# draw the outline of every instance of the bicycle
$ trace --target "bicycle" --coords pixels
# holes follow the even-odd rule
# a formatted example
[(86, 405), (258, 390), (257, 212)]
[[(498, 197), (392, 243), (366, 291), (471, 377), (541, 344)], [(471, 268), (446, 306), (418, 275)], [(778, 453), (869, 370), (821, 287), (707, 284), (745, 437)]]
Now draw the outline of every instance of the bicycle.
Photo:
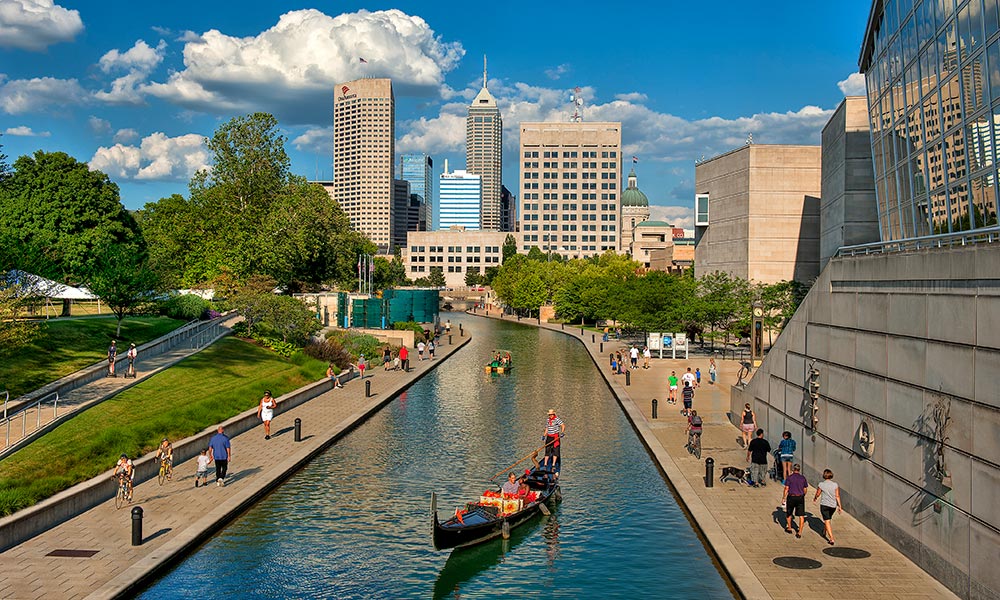
[(157, 479), (159, 485), (163, 485), (166, 480), (172, 480), (172, 466), (168, 457), (162, 457)]
[(115, 476), (120, 480), (115, 498), (115, 503), (116, 509), (120, 509), (123, 506), (131, 501), (130, 499), (131, 493), (129, 476), (123, 472)]
[(700, 459), (701, 455), (701, 445), (700, 441), (701, 437), (701, 433), (689, 433), (689, 438), (687, 448), (690, 454), (692, 454), (697, 458), (695, 459)]

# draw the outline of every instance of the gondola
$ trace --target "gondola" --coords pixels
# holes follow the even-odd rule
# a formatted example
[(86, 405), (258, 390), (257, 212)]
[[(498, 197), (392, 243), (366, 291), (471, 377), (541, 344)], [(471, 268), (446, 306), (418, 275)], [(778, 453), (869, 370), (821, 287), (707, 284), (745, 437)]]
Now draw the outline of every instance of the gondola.
[(510, 531), (540, 513), (549, 514), (549, 507), (562, 498), (558, 482), (558, 463), (553, 471), (543, 467), (536, 467), (523, 476), (529, 492), (526, 498), (504, 498), (497, 495), (483, 495), (478, 502), (471, 502), (443, 522), (439, 521), (436, 503), (436, 495), (432, 493), (433, 533), (433, 544), (437, 550), (470, 546), (502, 536), (508, 538)]
[[(512, 361), (512, 357), (510, 352), (506, 350), (496, 350), (494, 353), (494, 359), (489, 363), (485, 365), (485, 373), (510, 373), (514, 367)], [(502, 360), (495, 358), (498, 356), (506, 357), (506, 360)]]

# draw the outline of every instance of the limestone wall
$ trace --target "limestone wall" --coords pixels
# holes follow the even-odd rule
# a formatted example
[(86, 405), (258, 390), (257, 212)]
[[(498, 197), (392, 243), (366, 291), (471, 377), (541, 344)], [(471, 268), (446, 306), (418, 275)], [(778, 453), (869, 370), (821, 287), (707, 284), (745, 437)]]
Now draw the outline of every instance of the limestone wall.
[[(832, 469), (841, 485), (845, 508), (963, 598), (1000, 598), (1000, 571), (993, 565), (1000, 543), (1000, 397), (997, 382), (1000, 373), (1000, 244), (831, 260), (745, 390), (733, 387), (732, 414), (735, 420), (745, 402), (751, 402), (772, 444), (787, 429), (799, 443), (798, 456), (811, 483), (825, 467)], [(815, 431), (808, 429), (808, 371), (811, 365), (820, 371), (820, 413)], [(874, 433), (870, 458), (858, 437), (863, 423)]]

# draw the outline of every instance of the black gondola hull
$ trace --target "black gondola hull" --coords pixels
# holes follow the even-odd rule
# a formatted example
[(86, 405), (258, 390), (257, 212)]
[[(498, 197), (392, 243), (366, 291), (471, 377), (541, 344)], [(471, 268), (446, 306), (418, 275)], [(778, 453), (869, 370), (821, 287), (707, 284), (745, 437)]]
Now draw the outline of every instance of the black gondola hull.
[[(549, 505), (559, 498), (559, 487), (557, 483), (543, 490), (536, 501), (526, 506), (522, 510), (503, 517), (499, 517), (480, 523), (472, 523), (466, 524), (456, 523), (454, 518), (448, 520), (443, 523), (439, 521), (437, 511), (433, 512), (433, 542), (435, 549), (440, 550), (444, 549), (465, 547), (485, 542), (503, 536), (504, 523), (507, 523), (508, 531), (512, 530), (542, 512), (541, 505)], [(480, 519), (479, 515), (470, 512), (466, 518), (471, 521)]]

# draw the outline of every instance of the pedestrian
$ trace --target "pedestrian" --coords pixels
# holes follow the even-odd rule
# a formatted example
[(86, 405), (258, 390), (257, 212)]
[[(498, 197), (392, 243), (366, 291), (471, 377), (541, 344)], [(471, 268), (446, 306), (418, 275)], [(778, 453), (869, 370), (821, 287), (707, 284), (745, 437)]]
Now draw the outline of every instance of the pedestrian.
[(363, 354), (361, 354), (358, 359), (357, 366), (359, 370), (360, 375), (360, 379), (364, 379), (365, 371), (367, 367), (367, 363)]
[(613, 352), (610, 359), (612, 374), (617, 376), (618, 372), (618, 365), (616, 356)]
[(741, 442), (743, 447), (747, 447), (750, 442), (751, 437), (753, 433), (757, 428), (756, 416), (749, 403), (746, 403), (742, 416), (741, 427), (742, 438)]
[(690, 367), (687, 367), (686, 372), (682, 375), (681, 380), (684, 382), (688, 382), (693, 388), (696, 384), (696, 378)]
[(135, 343), (131, 343), (126, 355), (128, 360), (128, 365), (126, 375), (134, 378), (136, 374), (135, 368), (134, 364), (137, 357), (137, 351)]
[(259, 403), (257, 414), (258, 418), (263, 422), (265, 433), (265, 440), (270, 440), (270, 425), (273, 418), (273, 412), (276, 406), (276, 401), (272, 396), (270, 390), (266, 390), (262, 398)]
[(790, 432), (786, 431), (782, 433), (782, 439), (779, 443), (778, 449), (781, 466), (781, 479), (783, 483), (792, 473), (792, 467), (794, 460), (794, 454), (796, 447), (796, 442), (793, 440)]
[(213, 435), (209, 442), (209, 463), (215, 462), (215, 473), (217, 486), (224, 486), (230, 459), (231, 461), (231, 445), (229, 437), (225, 435), (222, 425), (217, 428), (217, 433)]
[(116, 340), (112, 340), (111, 344), (108, 349), (107, 352), (108, 361), (109, 363), (107, 375), (110, 377), (116, 377), (115, 370), (115, 363), (117, 352)]
[(208, 455), (209, 450), (203, 449), (197, 458), (197, 468), (195, 480), (195, 488), (199, 487), (199, 480), (201, 481), (201, 485), (203, 486), (207, 485), (207, 472), (210, 459)]
[(424, 359), (423, 353), (426, 346), (424, 342), (424, 341), (421, 340), (417, 345), (418, 355), (418, 360), (421, 361)]
[(643, 357), (644, 361), (643, 368), (648, 370), (651, 356), (650, 348), (646, 345), (643, 349)]
[(615, 331), (616, 335), (616, 340), (620, 340), (621, 338), (621, 329), (620, 327), (616, 327)]
[(618, 352), (617, 355), (618, 362), (619, 374), (624, 374), (626, 371), (626, 353)]
[(383, 350), (383, 354), (382, 358), (384, 367), (384, 371), (389, 371), (392, 360), (392, 351), (390, 347), (386, 346)]
[(668, 378), (668, 388), (669, 386), (668, 402), (671, 404), (676, 404), (676, 392), (678, 385), (678, 379), (675, 371), (671, 371), (671, 374)]
[(829, 545), (834, 545), (835, 543), (832, 531), (832, 518), (835, 512), (842, 512), (842, 507), (839, 489), (839, 485), (833, 481), (833, 472), (829, 469), (823, 470), (823, 481), (818, 484), (814, 502), (818, 499), (820, 503), (821, 514), (824, 524), (825, 536)]
[(805, 496), (808, 483), (806, 479), (800, 472), (801, 466), (795, 463), (792, 468), (792, 473), (786, 478), (782, 502), (786, 507), (786, 533), (793, 533), (792, 524), (793, 515), (799, 517), (798, 529), (795, 533), (795, 538), (801, 538), (801, 534), (804, 527), (805, 513)]
[(450, 334), (451, 332), (451, 324), (449, 319), (445, 324), (445, 332), (446, 334)]
[(404, 345), (400, 348), (398, 356), (401, 362), (402, 369), (406, 372), (410, 371), (409, 370), (409, 361), (408, 363), (409, 352), (408, 348)]
[(681, 412), (682, 415), (687, 416), (691, 410), (694, 396), (694, 386), (688, 381), (684, 381), (684, 386), (682, 392), (683, 408)]
[(633, 345), (629, 351), (630, 359), (630, 366), (631, 370), (637, 369), (637, 360), (638, 362), (639, 351), (636, 346)]
[(715, 384), (717, 375), (717, 367), (716, 362), (714, 357), (710, 358), (709, 372), (710, 384)]
[(603, 332), (602, 341), (606, 343), (609, 341), (609, 329), (606, 325), (603, 329)]
[(429, 356), (429, 359), (433, 360), (434, 358), (434, 354), (436, 346), (433, 340), (432, 340), (428, 343), (427, 347)]
[(553, 409), (549, 409), (547, 415), (545, 430), (543, 438), (545, 443), (545, 455), (541, 463), (544, 466), (548, 465), (549, 469), (558, 473), (561, 455), (560, 448), (560, 437), (565, 433), (565, 423), (558, 417)]
[(343, 388), (340, 379), (340, 373), (336, 372), (334, 363), (330, 361), (328, 368), (326, 372), (326, 376), (333, 382), (334, 389)]
[(701, 379), (701, 375), (700, 368), (696, 368), (695, 372), (696, 384), (697, 387), (700, 387)]
[(750, 470), (753, 487), (762, 487), (766, 486), (767, 467), (767, 458), (771, 451), (771, 447), (768, 441), (764, 437), (764, 429), (757, 429), (755, 438), (747, 445), (747, 462), (750, 463)]

